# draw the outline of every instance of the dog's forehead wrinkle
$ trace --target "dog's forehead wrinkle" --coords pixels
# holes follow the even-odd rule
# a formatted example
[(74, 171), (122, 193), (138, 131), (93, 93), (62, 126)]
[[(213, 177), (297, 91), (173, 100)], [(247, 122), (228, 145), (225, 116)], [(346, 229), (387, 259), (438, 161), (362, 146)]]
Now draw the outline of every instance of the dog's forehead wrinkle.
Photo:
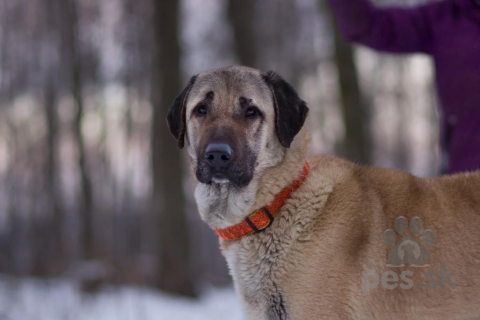
[(259, 72), (255, 69), (232, 67), (234, 68), (226, 68), (209, 71), (199, 75), (191, 92), (192, 97), (202, 96), (211, 91), (216, 95), (234, 95), (237, 100), (241, 95), (249, 99), (255, 99), (255, 97), (268, 97), (270, 94), (268, 86), (263, 80)]
[(214, 101), (215, 95), (215, 94), (211, 89), (209, 92), (208, 90), (204, 97), (205, 102), (210, 103), (213, 101)]

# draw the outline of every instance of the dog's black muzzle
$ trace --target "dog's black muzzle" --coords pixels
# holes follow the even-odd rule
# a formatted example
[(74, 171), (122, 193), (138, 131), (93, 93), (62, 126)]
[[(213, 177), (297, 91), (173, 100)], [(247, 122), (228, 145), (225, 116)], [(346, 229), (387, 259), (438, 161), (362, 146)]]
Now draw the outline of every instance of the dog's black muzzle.
[(210, 143), (205, 149), (202, 155), (199, 154), (197, 166), (196, 175), (199, 182), (207, 184), (218, 183), (230, 183), (236, 186), (242, 187), (248, 185), (252, 178), (253, 174), (253, 168), (250, 161), (244, 157), (237, 155), (233, 148), (227, 143)]

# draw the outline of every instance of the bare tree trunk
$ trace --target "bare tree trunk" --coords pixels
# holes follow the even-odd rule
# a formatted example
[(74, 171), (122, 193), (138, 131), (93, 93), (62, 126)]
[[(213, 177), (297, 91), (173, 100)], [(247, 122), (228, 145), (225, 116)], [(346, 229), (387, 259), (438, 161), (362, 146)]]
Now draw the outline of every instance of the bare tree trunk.
[(179, 0), (154, 0), (154, 34), (157, 46), (157, 51), (154, 57), (152, 92), (153, 118), (151, 136), (152, 167), (153, 173), (153, 208), (159, 218), (158, 234), (159, 238), (159, 252), (160, 266), (158, 282), (158, 286), (161, 290), (184, 295), (193, 296), (195, 292), (193, 277), (190, 265), (189, 236), (186, 220), (183, 189), (182, 184), (183, 179), (182, 160), (174, 139), (170, 136), (166, 123), (166, 116), (172, 102), (181, 90), (181, 78), (179, 32)]
[(45, 165), (45, 171), (46, 191), (50, 208), (52, 215), (50, 216), (51, 226), (51, 232), (50, 241), (51, 245), (50, 260), (59, 263), (63, 260), (64, 256), (63, 239), (62, 235), (63, 225), (63, 214), (60, 199), (58, 181), (58, 173), (59, 169), (58, 152), (59, 122), (57, 110), (57, 97), (56, 86), (51, 76), (46, 84), (45, 95), (45, 118), (47, 126), (47, 135), (46, 139), (47, 149), (47, 157)]
[(63, 7), (65, 11), (63, 27), (65, 28), (64, 42), (64, 48), (67, 52), (67, 58), (69, 63), (72, 91), (73, 98), (76, 106), (76, 110), (73, 128), (78, 154), (77, 164), (80, 175), (81, 187), (81, 210), (82, 222), (81, 239), (83, 246), (83, 259), (92, 259), (95, 255), (95, 251), (93, 229), (93, 196), (91, 180), (87, 166), (87, 160), (84, 142), (82, 132), (82, 124), (84, 109), (82, 72), (81, 68), (80, 47), (79, 31), (78, 10), (76, 0), (63, 0)]
[[(442, 159), (441, 155), (442, 153), (438, 151), (440, 135), (437, 129), (439, 121), (438, 108), (438, 100), (437, 92), (434, 79), (430, 78), (429, 82), (428, 91), (429, 102), (430, 106), (428, 114), (429, 126), (430, 132), (429, 136), (430, 146), (428, 154), (429, 154), (429, 161), (430, 165), (427, 172), (427, 176), (438, 176), (442, 172)], [(444, 173), (446, 169), (445, 168), (443, 171)]]
[(405, 75), (405, 60), (400, 60), (395, 62), (397, 85), (393, 93), (395, 98), (397, 119), (398, 119), (397, 126), (397, 136), (396, 147), (394, 151), (395, 157), (396, 167), (404, 171), (410, 171), (409, 154), (410, 156), (408, 129), (409, 124), (408, 113), (408, 103), (404, 84), (403, 86)]
[(363, 164), (370, 164), (372, 156), (372, 148), (370, 128), (370, 117), (368, 109), (363, 100), (356, 66), (352, 46), (345, 41), (339, 31), (335, 23), (334, 28), (334, 33), (335, 61), (337, 66), (339, 81), (339, 98), (343, 114), (345, 129), (345, 136), (343, 146), (342, 155), (348, 159)]
[[(7, 189), (6, 195), (8, 198), (8, 203), (6, 211), (6, 221), (8, 226), (6, 235), (5, 252), (6, 258), (2, 263), (8, 273), (19, 274), (20, 272), (19, 254), (25, 252), (25, 246), (21, 245), (26, 243), (23, 238), (25, 233), (23, 231), (25, 226), (22, 224), (21, 217), (18, 213), (20, 210), (20, 203), (19, 196), (21, 192), (18, 184), (17, 170), (14, 165), (19, 161), (18, 149), (19, 143), (19, 131), (13, 120), (10, 112), (5, 112), (5, 122), (8, 128), (8, 133), (7, 148), (9, 156), (5, 182)], [(11, 94), (7, 93), (9, 97), (6, 101), (6, 106), (12, 106), (10, 95)], [(6, 111), (11, 111), (7, 109)]]
[(258, 64), (255, 31), (254, 17), (255, 17), (255, 0), (229, 0), (228, 5), (228, 16), (233, 29), (234, 39), (234, 48), (241, 65), (257, 68)]

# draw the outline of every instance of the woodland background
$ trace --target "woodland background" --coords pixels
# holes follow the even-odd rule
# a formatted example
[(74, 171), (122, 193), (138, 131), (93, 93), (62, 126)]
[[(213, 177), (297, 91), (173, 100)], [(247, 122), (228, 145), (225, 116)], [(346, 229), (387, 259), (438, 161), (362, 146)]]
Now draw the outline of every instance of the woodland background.
[[(165, 293), (194, 297), (202, 294), (204, 287), (230, 286), (231, 282), (224, 259), (219, 252), (217, 238), (198, 216), (192, 194), (193, 190), (186, 163), (186, 153), (177, 150), (175, 140), (168, 132), (165, 120), (168, 107), (192, 75), (211, 68), (236, 64), (277, 71), (298, 90), (311, 109), (307, 126), (313, 137), (312, 153), (334, 154), (360, 163), (405, 170), (420, 176), (433, 176), (439, 173), (438, 118), (431, 60), (423, 55), (393, 56), (346, 44), (335, 28), (329, 8), (324, 0), (228, 0), (0, 0), (0, 272), (5, 279), (73, 279), (83, 292), (95, 292), (107, 285), (147, 286)], [(415, 5), (418, 1), (376, 1), (380, 5)]]

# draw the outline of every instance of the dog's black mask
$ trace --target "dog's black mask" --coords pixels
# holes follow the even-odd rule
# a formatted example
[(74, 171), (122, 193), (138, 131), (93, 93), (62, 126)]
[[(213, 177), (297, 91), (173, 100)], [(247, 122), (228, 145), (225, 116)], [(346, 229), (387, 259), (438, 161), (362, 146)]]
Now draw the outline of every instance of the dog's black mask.
[(227, 182), (235, 186), (242, 187), (247, 186), (252, 180), (255, 168), (256, 156), (247, 146), (248, 145), (241, 133), (235, 132), (235, 128), (229, 128), (221, 127), (210, 130), (208, 135), (203, 138), (197, 152), (197, 161), (196, 176), (199, 182), (207, 184)]

